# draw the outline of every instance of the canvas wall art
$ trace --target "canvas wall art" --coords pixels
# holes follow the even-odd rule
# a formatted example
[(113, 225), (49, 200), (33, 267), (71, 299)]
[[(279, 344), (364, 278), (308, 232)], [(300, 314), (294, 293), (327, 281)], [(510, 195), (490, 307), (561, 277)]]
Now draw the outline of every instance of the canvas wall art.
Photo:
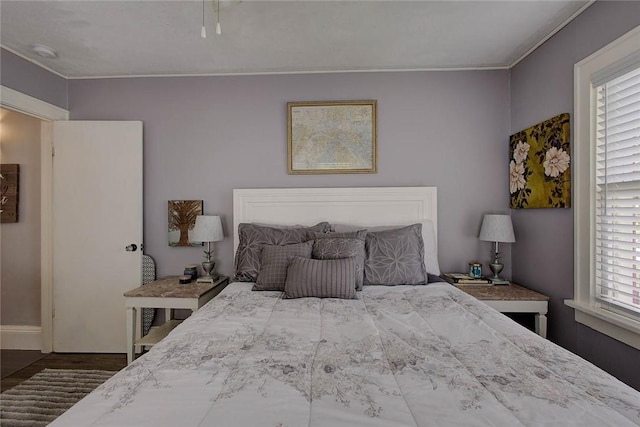
[(202, 242), (192, 243), (189, 238), (189, 231), (193, 229), (197, 216), (203, 214), (203, 200), (173, 200), (168, 202), (168, 240), (169, 246), (202, 246)]
[(509, 177), (510, 205), (511, 209), (530, 208), (571, 208), (571, 177), (570, 136), (570, 118), (569, 113), (564, 113), (510, 136), (509, 151)]
[(0, 167), (0, 223), (14, 223), (18, 222), (19, 211), (18, 207), (19, 197), (19, 164), (2, 164)]
[(353, 101), (288, 102), (288, 174), (324, 174), (347, 173), (375, 173), (377, 168), (376, 151), (376, 100)]

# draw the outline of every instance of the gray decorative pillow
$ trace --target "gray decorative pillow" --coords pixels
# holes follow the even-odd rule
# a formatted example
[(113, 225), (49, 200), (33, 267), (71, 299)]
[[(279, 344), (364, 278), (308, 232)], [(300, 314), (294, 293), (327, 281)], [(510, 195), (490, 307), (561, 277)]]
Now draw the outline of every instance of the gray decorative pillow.
[(297, 257), (290, 262), (284, 289), (284, 298), (297, 298), (308, 297), (356, 299), (355, 280), (356, 269), (354, 258), (346, 258), (331, 260), (308, 259)]
[[(425, 260), (424, 260), (427, 273), (437, 276), (441, 275), (438, 259), (438, 253), (434, 223), (430, 220), (426, 219), (421, 221), (422, 225), (422, 233), (425, 255)], [(369, 226), (339, 224), (331, 224), (331, 232), (348, 232), (365, 229), (369, 232), (383, 231), (405, 227), (406, 225)]]
[(315, 240), (313, 247), (312, 257), (321, 260), (346, 258), (353, 257), (356, 265), (356, 279), (355, 284), (358, 291), (362, 290), (364, 274), (365, 244), (366, 230), (359, 230), (359, 231), (347, 233), (328, 233), (324, 234), (318, 233), (312, 233)]
[(258, 274), (256, 282), (252, 289), (255, 291), (264, 291), (269, 290), (280, 291), (284, 290), (288, 267), (293, 257), (311, 258), (311, 254), (313, 245), (313, 241), (308, 241), (303, 243), (283, 246), (271, 245), (265, 245), (262, 249), (260, 270)]
[(364, 270), (364, 285), (397, 285), (406, 284), (410, 285), (423, 284), (427, 283), (427, 274), (424, 262), (424, 245), (422, 237), (422, 224), (419, 223), (405, 227), (386, 231), (368, 232), (366, 238), (366, 254)]
[(321, 233), (328, 232), (330, 227), (329, 223), (322, 222), (314, 226), (288, 229), (262, 226), (254, 224), (246, 223), (239, 224), (238, 229), (239, 242), (235, 257), (235, 274), (234, 281), (255, 282), (260, 268), (260, 256), (263, 246), (268, 245), (286, 245), (299, 243), (307, 241), (307, 233), (312, 231)]

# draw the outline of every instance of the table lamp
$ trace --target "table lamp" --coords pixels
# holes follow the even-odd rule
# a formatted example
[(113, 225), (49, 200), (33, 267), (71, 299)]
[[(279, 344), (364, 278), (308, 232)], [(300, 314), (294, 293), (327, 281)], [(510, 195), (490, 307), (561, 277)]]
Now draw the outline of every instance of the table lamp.
[(190, 234), (191, 241), (196, 242), (207, 242), (207, 250), (204, 252), (205, 256), (205, 260), (202, 265), (205, 275), (197, 279), (197, 282), (214, 283), (214, 277), (212, 274), (215, 264), (212, 260), (212, 251), (210, 246), (211, 242), (220, 241), (224, 238), (220, 216), (212, 216), (198, 215), (196, 219), (195, 225)]
[(491, 279), (496, 280), (502, 280), (499, 276), (500, 272), (503, 270), (504, 266), (500, 261), (499, 247), (498, 246), (500, 242), (505, 243), (511, 243), (515, 242), (515, 238), (510, 215), (500, 214), (485, 214), (483, 220), (479, 236), (479, 240), (495, 242), (494, 260), (489, 266), (494, 275)]

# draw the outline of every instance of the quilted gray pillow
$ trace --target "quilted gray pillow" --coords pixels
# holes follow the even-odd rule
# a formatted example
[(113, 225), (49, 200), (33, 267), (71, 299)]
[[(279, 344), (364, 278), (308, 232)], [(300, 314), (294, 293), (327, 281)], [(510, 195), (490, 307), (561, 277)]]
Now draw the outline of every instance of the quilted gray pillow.
[(355, 286), (358, 291), (362, 290), (364, 274), (365, 246), (365, 239), (367, 232), (366, 230), (360, 230), (355, 232), (339, 233), (328, 233), (324, 234), (318, 233), (312, 233), (315, 240), (313, 247), (312, 257), (321, 260), (347, 258), (353, 257), (355, 262), (356, 274)]
[(307, 297), (356, 299), (355, 280), (355, 258), (346, 258), (331, 260), (308, 259), (297, 257), (290, 262), (284, 289), (284, 298), (298, 298)]
[(411, 285), (427, 283), (427, 274), (424, 262), (424, 245), (422, 237), (422, 224), (418, 223), (405, 227), (391, 230), (366, 233), (366, 254), (364, 270), (364, 285), (397, 285), (406, 284)]
[(260, 257), (263, 246), (268, 245), (286, 245), (299, 243), (307, 241), (307, 233), (312, 232), (318, 232), (323, 233), (329, 231), (330, 225), (326, 222), (322, 222), (314, 226), (286, 229), (256, 225), (256, 224), (245, 223), (239, 224), (238, 229), (239, 242), (235, 257), (235, 274), (234, 281), (255, 282), (260, 268)]
[(252, 290), (257, 291), (265, 291), (267, 290), (280, 291), (284, 290), (288, 267), (291, 261), (295, 257), (310, 258), (314, 241), (308, 241), (303, 243), (283, 246), (265, 245), (262, 249), (260, 270)]

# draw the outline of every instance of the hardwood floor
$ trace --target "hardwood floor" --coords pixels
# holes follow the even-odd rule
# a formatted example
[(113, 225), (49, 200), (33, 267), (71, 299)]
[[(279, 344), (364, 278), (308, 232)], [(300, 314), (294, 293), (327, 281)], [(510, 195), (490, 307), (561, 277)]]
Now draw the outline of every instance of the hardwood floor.
[(0, 352), (0, 379), (4, 378), (14, 373), (40, 359), (46, 356), (46, 355), (37, 350), (12, 350), (2, 349)]
[(101, 354), (79, 353), (50, 353), (20, 370), (0, 380), (1, 391), (4, 391), (14, 386), (27, 379), (46, 368), (59, 369), (89, 369), (119, 371), (126, 366), (126, 354)]

